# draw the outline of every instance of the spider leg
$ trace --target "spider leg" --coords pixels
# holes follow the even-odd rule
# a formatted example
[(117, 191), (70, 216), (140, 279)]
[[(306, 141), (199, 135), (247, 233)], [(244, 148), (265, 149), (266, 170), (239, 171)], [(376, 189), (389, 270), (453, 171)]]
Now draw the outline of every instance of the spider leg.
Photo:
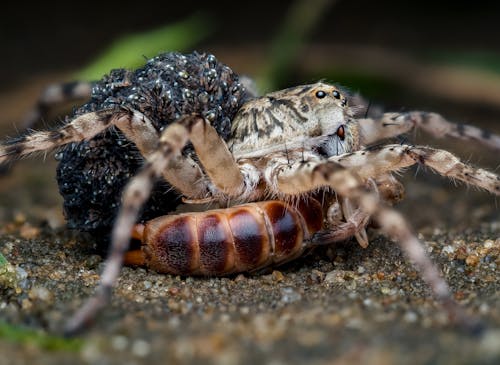
[[(337, 242), (337, 241), (350, 238), (354, 236), (361, 247), (366, 248), (369, 243), (368, 237), (366, 231), (366, 226), (370, 220), (370, 216), (363, 212), (350, 200), (344, 197), (340, 197), (342, 204), (335, 202), (328, 208), (327, 220), (329, 229), (318, 235), (322, 237), (316, 242)], [(391, 174), (384, 174), (374, 179), (370, 179), (373, 190), (385, 203), (390, 205), (401, 200), (404, 193), (404, 189), (401, 183), (394, 178)], [(346, 223), (342, 223), (342, 218), (346, 219)]]
[(500, 151), (500, 136), (470, 125), (453, 123), (447, 120), (437, 113), (432, 113), (416, 111), (402, 113), (384, 113), (381, 117), (376, 119), (370, 118), (358, 119), (360, 127), (361, 143), (365, 146), (381, 140), (394, 137), (408, 132), (415, 128), (420, 128), (436, 138), (452, 137), (464, 140), (474, 140), (492, 149)]
[(375, 148), (369, 148), (351, 153), (337, 156), (330, 157), (329, 160), (337, 163), (354, 171), (362, 178), (367, 178), (398, 170), (419, 163), (425, 166), (428, 166), (441, 175), (462, 181), (468, 184), (482, 188), (494, 194), (500, 195), (500, 176), (486, 170), (470, 166), (462, 162), (455, 156), (449, 152), (444, 150), (421, 146), (399, 145), (386, 145)]
[[(289, 162), (274, 166), (275, 172), (267, 176), (269, 186), (277, 196), (288, 195), (294, 196), (310, 192), (321, 187), (328, 186), (332, 187), (335, 192), (340, 195), (341, 202), (340, 207), (343, 215), (347, 222), (352, 224), (342, 225), (334, 225), (326, 235), (329, 236), (328, 242), (337, 242), (348, 238), (354, 236), (358, 242), (363, 247), (368, 247), (368, 240), (365, 229), (366, 223), (362, 224), (353, 218), (355, 215), (357, 219), (359, 210), (354, 208), (359, 206), (357, 199), (351, 199), (353, 192), (361, 189), (363, 185), (359, 176), (340, 165), (334, 162), (328, 161), (313, 161), (301, 160), (294, 163), (287, 164)], [(369, 220), (369, 213), (366, 219)]]
[[(133, 125), (137, 125), (137, 130), (148, 133), (144, 140), (158, 139), (157, 133), (153, 133), (149, 126), (144, 127), (140, 124), (149, 124), (151, 122), (140, 113), (131, 109), (122, 108), (118, 109), (106, 109), (81, 115), (59, 129), (51, 131), (43, 131), (31, 133), (0, 144), (0, 163), (8, 162), (35, 152), (52, 150), (72, 142), (80, 142), (88, 140), (112, 126), (123, 127), (124, 134), (127, 134), (127, 130), (133, 130)], [(145, 142), (144, 145), (137, 148), (149, 148)]]
[(65, 327), (65, 334), (71, 336), (75, 334), (90, 324), (90, 323), (96, 316), (99, 310), (104, 307), (109, 303), (111, 296), (113, 287), (119, 275), (120, 270), (123, 265), (124, 256), (129, 246), (132, 231), (139, 214), (141, 208), (149, 196), (151, 192), (155, 178), (161, 174), (162, 169), (167, 165), (161, 161), (161, 155), (173, 153), (166, 146), (150, 157), (150, 162), (144, 166), (142, 170), (135, 176), (131, 180), (124, 189), (123, 198), (123, 203), (120, 209), (113, 227), (110, 251), (106, 260), (104, 271), (101, 276), (101, 280), (94, 296), (87, 300), (83, 306), (71, 317)]
[[(79, 116), (58, 130), (35, 132), (0, 144), (0, 166), (24, 156), (39, 151), (52, 150), (72, 142), (79, 142), (90, 139), (107, 129), (113, 126), (117, 127), (128, 139), (135, 144), (142, 156), (146, 157), (153, 153), (156, 149), (160, 138), (160, 134), (149, 119), (139, 111), (125, 108), (110, 109), (89, 113)], [(187, 156), (177, 155), (164, 172), (164, 178), (177, 190), (186, 196), (195, 197), (205, 197), (208, 191), (207, 181), (203, 179), (203, 173), (197, 163)]]
[[(64, 332), (68, 335), (72, 335), (85, 327), (95, 318), (98, 311), (110, 301), (111, 294), (122, 267), (125, 253), (129, 246), (130, 238), (141, 208), (149, 197), (155, 179), (161, 176), (175, 157), (179, 155), (190, 139), (198, 153), (205, 153), (212, 152), (212, 156), (225, 158), (223, 152), (217, 151), (220, 146), (220, 138), (215, 130), (202, 118), (192, 115), (187, 116), (168, 126), (163, 132), (157, 145), (157, 150), (148, 156), (147, 162), (143, 168), (125, 187), (121, 206), (112, 231), (111, 246), (104, 270), (101, 276), (101, 280), (94, 296), (83, 305), (68, 322)], [(208, 139), (206, 147), (198, 144), (203, 140), (203, 136)], [(217, 142), (209, 139), (217, 137)], [(211, 168), (217, 163), (211, 163)], [(228, 161), (223, 160), (222, 164)]]
[[(244, 168), (237, 164), (226, 143), (208, 121), (196, 116), (189, 116), (184, 121), (195, 120), (193, 123), (178, 122), (167, 128), (160, 138), (160, 144), (174, 143), (174, 140), (187, 141), (181, 146), (181, 150), (188, 140), (192, 143), (197, 156), (210, 180), (223, 196), (238, 197), (243, 193), (252, 191), (252, 181), (243, 174)], [(190, 198), (205, 198), (205, 194), (200, 193), (209, 191), (208, 182), (202, 179), (203, 175), (201, 172), (190, 172), (190, 169), (199, 168), (190, 158), (185, 158), (177, 153), (163, 171), (163, 176), (176, 187), (183, 187), (179, 190)], [(197, 188), (192, 192), (186, 193), (190, 187), (200, 185), (203, 189)], [(185, 176), (190, 176), (187, 180)], [(172, 130), (167, 132), (168, 128)]]
[[(342, 202), (341, 206), (345, 219), (349, 222), (352, 218), (356, 212), (356, 207), (350, 199), (342, 197)], [(359, 245), (364, 248), (368, 247), (369, 242), (366, 230), (364, 226), (359, 226), (359, 227), (354, 234), (354, 236)]]
[[(478, 329), (478, 322), (467, 315), (454, 299), (446, 282), (441, 276), (437, 268), (426, 254), (423, 245), (412, 232), (405, 218), (398, 212), (382, 203), (373, 192), (366, 192), (364, 181), (355, 173), (331, 161), (302, 161), (288, 165), (282, 166), (274, 175), (273, 186), (277, 189), (289, 194), (296, 194), (309, 191), (328, 186), (341, 195), (354, 201), (364, 213), (373, 218), (380, 226), (382, 231), (395, 239), (403, 251), (421, 273), (423, 279), (431, 289), (436, 298), (440, 300), (452, 320), (468, 330), (474, 331)], [(336, 241), (335, 234), (331, 232), (330, 242)], [(320, 235), (312, 239), (317, 242)], [(322, 236), (328, 238), (328, 234)]]
[[(208, 193), (209, 189), (207, 180), (203, 179), (204, 175), (200, 167), (191, 157), (176, 153), (162, 173), (164, 179), (172, 186), (184, 196), (195, 197), (205, 197)], [(143, 157), (147, 159), (151, 155), (157, 150), (160, 139), (160, 134), (149, 119), (141, 113), (134, 110), (131, 118), (118, 121), (116, 125), (130, 141), (134, 142)]]
[(25, 116), (22, 126), (23, 129), (33, 128), (37, 122), (47, 118), (50, 110), (59, 105), (66, 103), (90, 99), (93, 85), (91, 82), (75, 81), (65, 83), (49, 85), (41, 93), (36, 104), (30, 112)]
[(327, 229), (316, 232), (311, 239), (309, 244), (313, 247), (323, 245), (329, 245), (337, 242), (344, 241), (353, 237), (356, 237), (356, 234), (362, 231), (366, 233), (365, 229), (370, 219), (370, 216), (358, 208), (345, 222), (331, 226)]
[(267, 183), (277, 195), (281, 194), (290, 195), (298, 195), (302, 193), (307, 193), (315, 189), (325, 186), (331, 186), (339, 194), (343, 196), (350, 196), (353, 189), (358, 189), (361, 185), (361, 179), (357, 175), (338, 163), (333, 161), (312, 161), (304, 160), (294, 162), (290, 164), (286, 163), (279, 165), (275, 165), (275, 172), (266, 177), (271, 180)]
[(239, 165), (238, 165), (224, 140), (220, 137), (215, 129), (206, 121), (203, 123), (195, 123), (189, 136), (198, 157), (210, 179), (220, 191), (229, 196), (237, 196), (243, 193), (245, 188), (246, 182)]
[[(172, 139), (189, 140), (193, 145), (198, 159), (203, 166), (209, 180), (205, 179), (200, 167), (191, 157), (177, 154), (171, 158), (162, 172), (163, 177), (174, 187), (185, 196), (192, 198), (205, 198), (210, 191), (210, 181), (214, 184), (219, 191), (228, 196), (238, 196), (243, 193), (248, 181), (244, 179), (241, 168), (236, 162), (226, 143), (219, 135), (215, 128), (211, 126), (209, 122), (199, 117), (189, 116), (184, 121), (195, 120), (194, 123), (176, 122), (177, 127), (171, 128), (181, 128), (174, 134), (165, 130), (160, 138), (157, 133), (145, 116), (141, 114), (136, 116), (136, 119), (141, 119), (141, 123), (122, 122), (117, 125), (131, 141), (135, 142), (142, 155), (146, 157), (155, 151), (159, 143), (173, 143)], [(186, 141), (181, 149), (186, 145)]]
[(382, 231), (395, 240), (409, 259), (422, 275), (422, 279), (428, 284), (434, 295), (442, 304), (452, 322), (457, 324), (467, 331), (474, 333), (481, 331), (482, 325), (478, 319), (468, 315), (462, 307), (455, 301), (448, 285), (441, 275), (437, 266), (431, 260), (425, 251), (425, 247), (415, 235), (407, 221), (399, 212), (391, 208), (380, 206), (378, 211), (374, 212), (372, 217), (381, 227)]
[(226, 143), (208, 121), (196, 116), (189, 116), (166, 128), (159, 140), (159, 145), (175, 144), (182, 140), (179, 151), (190, 141), (194, 148), (197, 156), (210, 180), (203, 179), (204, 175), (197, 164), (190, 157), (186, 157), (178, 153), (168, 159), (168, 163), (164, 167), (162, 171), (164, 178), (186, 196), (190, 198), (205, 198), (210, 189), (209, 182), (211, 181), (220, 192), (229, 196), (238, 196), (243, 193), (248, 182), (244, 177), (242, 170), (235, 160)]

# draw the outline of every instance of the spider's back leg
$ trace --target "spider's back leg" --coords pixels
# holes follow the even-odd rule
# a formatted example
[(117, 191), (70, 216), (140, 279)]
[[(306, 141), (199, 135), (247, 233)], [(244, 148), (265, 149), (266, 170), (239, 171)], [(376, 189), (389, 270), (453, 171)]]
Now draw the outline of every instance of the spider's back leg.
[(22, 126), (22, 129), (30, 129), (35, 127), (38, 122), (47, 118), (51, 110), (63, 104), (89, 100), (91, 96), (93, 82), (77, 81), (49, 85), (42, 91), (35, 105), (24, 118)]

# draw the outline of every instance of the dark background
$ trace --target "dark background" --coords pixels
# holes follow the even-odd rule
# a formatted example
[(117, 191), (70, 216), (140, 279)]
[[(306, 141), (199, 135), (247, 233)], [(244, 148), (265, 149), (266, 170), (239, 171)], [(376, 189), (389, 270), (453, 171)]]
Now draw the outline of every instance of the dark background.
[[(68, 2), (50, 6), (44, 2), (29, 4), (22, 2), (10, 2), (8, 11), (2, 11), (0, 26), (0, 39), (3, 55), (0, 59), (0, 88), (5, 89), (30, 80), (32, 76), (46, 72), (73, 70), (87, 64), (114, 39), (121, 35), (154, 28), (186, 17), (198, 11), (212, 17), (216, 26), (216, 32), (196, 48), (203, 50), (211, 50), (223, 46), (240, 49), (251, 45), (265, 51), (270, 39), (276, 32), (291, 2), (257, 1), (165, 1), (160, 3), (133, 1), (114, 2)], [(430, 1), (424, 0), (413, 2), (389, 0), (370, 1), (362, 0), (339, 1), (328, 10), (314, 30), (309, 43), (373, 45), (416, 53), (435, 49), (500, 52), (500, 1)]]

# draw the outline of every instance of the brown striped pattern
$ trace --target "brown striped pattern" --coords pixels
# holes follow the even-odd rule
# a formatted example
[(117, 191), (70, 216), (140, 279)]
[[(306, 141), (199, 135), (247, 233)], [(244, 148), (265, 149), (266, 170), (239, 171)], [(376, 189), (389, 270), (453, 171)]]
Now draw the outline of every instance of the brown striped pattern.
[(270, 250), (269, 238), (264, 219), (255, 208), (254, 210), (250, 205), (242, 206), (230, 209), (227, 215), (233, 238), (236, 251), (236, 271), (248, 271), (259, 267), (268, 257)]
[[(179, 274), (190, 274), (195, 268), (196, 257), (197, 250), (195, 237), (195, 218), (188, 215), (183, 215), (173, 219), (168, 216), (165, 222), (154, 229), (150, 229), (151, 225), (147, 224), (144, 234), (149, 244), (146, 251), (146, 256), (149, 261), (149, 266), (159, 272), (169, 272)], [(160, 223), (158, 219), (155, 219), (156, 222)]]
[(304, 237), (303, 228), (297, 211), (284, 203), (280, 201), (271, 201), (262, 203), (262, 208), (270, 221), (274, 238), (274, 263), (280, 263), (296, 257), (302, 253), (302, 245)]
[(242, 205), (231, 208), (202, 212), (160, 217), (146, 223), (142, 239), (144, 254), (147, 266), (159, 272), (186, 275), (222, 275), (231, 273), (252, 271), (273, 264), (279, 264), (290, 260), (300, 255), (304, 248), (304, 240), (320, 229), (323, 221), (321, 204), (312, 199), (307, 202), (300, 202), (297, 208), (281, 201), (267, 201)]
[(224, 215), (220, 213), (206, 214), (202, 219), (197, 220), (198, 243), (200, 250), (200, 266), (203, 272), (208, 275), (211, 274), (224, 273), (230, 270), (234, 265), (234, 248), (229, 233), (229, 229)]

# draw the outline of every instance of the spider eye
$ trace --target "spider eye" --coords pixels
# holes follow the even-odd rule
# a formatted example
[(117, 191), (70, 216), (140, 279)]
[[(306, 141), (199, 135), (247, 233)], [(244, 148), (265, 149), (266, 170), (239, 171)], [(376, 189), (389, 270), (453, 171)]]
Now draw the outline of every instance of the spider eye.
[(333, 94), (333, 95), (336, 99), (340, 99), (340, 93), (336, 90), (334, 90), (332, 94)]
[(336, 133), (339, 138), (343, 141), (345, 138), (345, 129), (344, 125), (341, 125), (337, 130), (337, 132)]
[(320, 99), (325, 97), (326, 96), (326, 92), (322, 91), (324, 90), (321, 90), (317, 91), (315, 95), (316, 95), (317, 98), (321, 98)]

